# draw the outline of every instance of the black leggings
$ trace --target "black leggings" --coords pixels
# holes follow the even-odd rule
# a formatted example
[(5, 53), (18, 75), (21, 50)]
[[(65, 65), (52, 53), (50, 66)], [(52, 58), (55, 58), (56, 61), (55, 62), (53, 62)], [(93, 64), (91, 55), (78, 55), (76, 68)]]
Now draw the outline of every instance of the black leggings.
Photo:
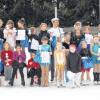
[(14, 79), (16, 74), (18, 69), (19, 69), (20, 74), (21, 78), (22, 85), (23, 84), (25, 84), (24, 76), (23, 71), (23, 69), (25, 65), (24, 63), (20, 63), (20, 65), (18, 62), (14, 62), (13, 65), (13, 70), (11, 82), (13, 85)]

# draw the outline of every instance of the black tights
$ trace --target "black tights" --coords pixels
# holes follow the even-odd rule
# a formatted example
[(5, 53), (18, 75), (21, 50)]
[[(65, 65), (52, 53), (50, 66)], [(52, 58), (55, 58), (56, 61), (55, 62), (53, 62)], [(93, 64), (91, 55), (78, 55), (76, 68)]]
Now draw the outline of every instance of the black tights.
[(13, 65), (13, 71), (11, 81), (11, 85), (13, 85), (14, 79), (18, 69), (19, 69), (20, 74), (21, 78), (22, 85), (25, 85), (25, 83), (23, 71), (24, 65), (25, 67), (24, 63), (19, 64), (18, 62), (14, 62)]

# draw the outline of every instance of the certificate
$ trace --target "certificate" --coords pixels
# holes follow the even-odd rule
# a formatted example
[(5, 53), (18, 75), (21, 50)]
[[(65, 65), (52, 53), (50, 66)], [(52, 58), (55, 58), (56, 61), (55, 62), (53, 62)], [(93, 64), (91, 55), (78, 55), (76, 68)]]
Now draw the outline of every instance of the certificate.
[(23, 30), (18, 30), (17, 33), (17, 40), (25, 40), (25, 32), (27, 31)]
[(41, 62), (44, 63), (50, 63), (50, 53), (48, 52), (41, 52)]
[[(100, 49), (99, 47), (98, 52), (100, 54)], [(100, 60), (100, 56), (98, 58), (99, 62)]]
[(39, 42), (37, 40), (33, 39), (32, 40), (31, 45), (31, 49), (38, 50), (39, 48)]

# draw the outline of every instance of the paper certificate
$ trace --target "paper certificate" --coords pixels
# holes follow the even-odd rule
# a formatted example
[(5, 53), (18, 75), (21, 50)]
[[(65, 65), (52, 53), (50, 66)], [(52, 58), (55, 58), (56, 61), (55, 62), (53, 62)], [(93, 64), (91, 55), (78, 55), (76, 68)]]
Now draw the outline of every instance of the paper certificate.
[(44, 63), (50, 63), (50, 53), (48, 52), (41, 52), (41, 62)]
[[(98, 52), (100, 54), (100, 49), (99, 47)], [(100, 60), (100, 56), (98, 58), (99, 62)]]
[(25, 40), (25, 30), (18, 30), (17, 35), (17, 40)]
[(39, 48), (39, 42), (37, 40), (33, 39), (32, 38), (31, 49), (38, 50)]

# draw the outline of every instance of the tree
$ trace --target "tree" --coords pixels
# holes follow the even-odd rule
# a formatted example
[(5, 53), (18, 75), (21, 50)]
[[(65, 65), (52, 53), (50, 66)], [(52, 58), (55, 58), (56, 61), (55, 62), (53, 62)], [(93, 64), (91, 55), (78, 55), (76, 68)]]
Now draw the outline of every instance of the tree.
[[(52, 4), (52, 0), (0, 0), (0, 18), (4, 19), (4, 21), (7, 21), (8, 19), (12, 19), (16, 22), (22, 17), (24, 17), (26, 20), (27, 25), (31, 25), (33, 24), (37, 26), (42, 22), (46, 22), (46, 23), (50, 24), (50, 20), (54, 17), (54, 5)], [(58, 12), (58, 16), (61, 20), (62, 25), (65, 26), (72, 26), (75, 21), (80, 20), (83, 22), (88, 21), (94, 20), (95, 21), (99, 19), (99, 0), (57, 0), (58, 2), (57, 1)], [(93, 11), (95, 11), (95, 16), (93, 15)]]

